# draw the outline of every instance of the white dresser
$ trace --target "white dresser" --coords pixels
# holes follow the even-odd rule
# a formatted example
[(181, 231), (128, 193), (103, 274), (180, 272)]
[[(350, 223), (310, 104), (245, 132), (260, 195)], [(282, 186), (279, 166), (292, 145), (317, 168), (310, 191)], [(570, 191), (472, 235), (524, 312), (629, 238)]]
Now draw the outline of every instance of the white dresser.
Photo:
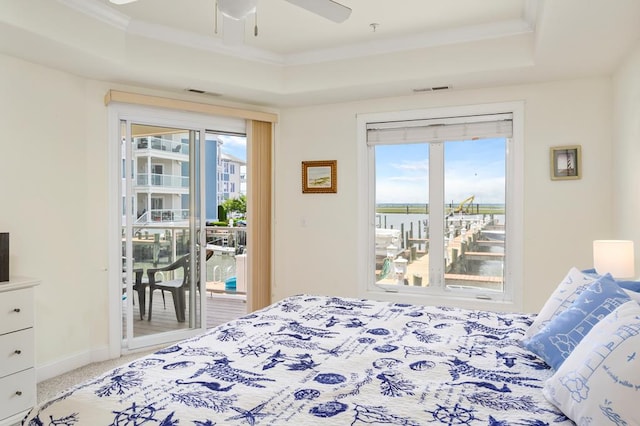
[(0, 426), (12, 425), (20, 422), (26, 413), (36, 403), (35, 349), (34, 332), (34, 287), (40, 283), (37, 279), (23, 277), (11, 277), (9, 282), (0, 282)]

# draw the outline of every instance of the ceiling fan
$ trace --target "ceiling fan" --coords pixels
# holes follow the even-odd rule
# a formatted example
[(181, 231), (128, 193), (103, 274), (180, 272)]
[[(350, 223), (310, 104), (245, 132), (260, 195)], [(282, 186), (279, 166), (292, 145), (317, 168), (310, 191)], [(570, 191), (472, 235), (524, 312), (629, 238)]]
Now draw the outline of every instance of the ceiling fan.
[[(344, 22), (350, 15), (352, 11), (349, 7), (343, 5), (332, 0), (286, 0), (286, 1), (325, 18), (337, 23)], [(245, 18), (250, 14), (256, 11), (257, 0), (217, 0), (217, 6), (219, 11), (226, 17), (236, 20), (241, 20)], [(138, 0), (108, 0), (114, 4), (119, 5), (131, 3)]]

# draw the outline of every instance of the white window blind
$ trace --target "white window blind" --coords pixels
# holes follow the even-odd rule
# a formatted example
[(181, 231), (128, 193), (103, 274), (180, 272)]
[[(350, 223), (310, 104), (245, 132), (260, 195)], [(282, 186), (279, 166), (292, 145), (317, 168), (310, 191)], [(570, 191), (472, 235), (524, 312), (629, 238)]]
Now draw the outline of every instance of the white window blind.
[(513, 134), (512, 117), (511, 113), (474, 116), (450, 117), (433, 119), (380, 122), (367, 123), (367, 145), (389, 144), (400, 143), (438, 142), (462, 140), (470, 140), (500, 137), (511, 138)]

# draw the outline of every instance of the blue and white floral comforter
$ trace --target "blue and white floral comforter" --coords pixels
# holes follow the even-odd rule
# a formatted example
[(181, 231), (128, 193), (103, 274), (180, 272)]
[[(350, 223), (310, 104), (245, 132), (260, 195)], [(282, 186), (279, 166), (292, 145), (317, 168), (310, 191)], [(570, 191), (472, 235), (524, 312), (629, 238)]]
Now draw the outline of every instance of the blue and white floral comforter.
[(69, 390), (32, 411), (24, 422), (29, 425), (370, 425), (570, 425), (574, 424), (543, 398), (541, 387), (552, 372), (545, 363), (520, 345), (519, 340), (532, 321), (530, 316), (330, 297), (304, 296), (288, 298), (263, 310), (217, 327), (202, 335), (179, 343), (123, 366)]

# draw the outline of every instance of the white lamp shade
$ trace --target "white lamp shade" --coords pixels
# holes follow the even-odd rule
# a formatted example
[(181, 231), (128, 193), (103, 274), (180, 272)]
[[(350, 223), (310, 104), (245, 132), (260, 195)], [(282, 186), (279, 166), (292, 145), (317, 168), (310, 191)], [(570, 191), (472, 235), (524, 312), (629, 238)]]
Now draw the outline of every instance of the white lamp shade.
[(615, 278), (630, 278), (634, 276), (634, 265), (635, 261), (634, 256), (634, 246), (633, 241), (625, 240), (593, 240), (593, 257), (594, 267), (599, 276), (609, 272)]

